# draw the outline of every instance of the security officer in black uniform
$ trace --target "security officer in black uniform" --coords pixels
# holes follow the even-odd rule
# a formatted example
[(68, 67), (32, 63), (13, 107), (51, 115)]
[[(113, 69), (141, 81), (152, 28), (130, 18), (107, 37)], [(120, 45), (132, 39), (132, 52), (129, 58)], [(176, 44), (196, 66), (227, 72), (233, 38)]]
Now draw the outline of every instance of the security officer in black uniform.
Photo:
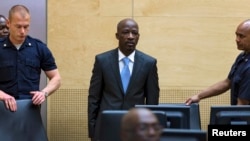
[[(9, 30), (9, 35), (0, 41), (0, 100), (4, 101), (5, 105), (9, 110), (13, 111), (17, 111), (16, 99), (32, 99), (33, 104), (37, 105), (41, 105), (46, 99), (46, 97), (50, 95), (60, 87), (61, 78), (54, 59), (53, 55), (49, 49), (46, 44), (37, 39), (33, 38), (28, 35), (30, 24), (30, 14), (28, 8), (23, 5), (15, 5), (10, 9), (9, 14), (9, 19), (7, 23)], [(39, 88), (40, 76), (42, 69), (49, 80), (48, 84), (41, 91)]]
[[(0, 133), (1, 141), (47, 141), (48, 139), (44, 128), (42, 122), (40, 114), (40, 106), (46, 99), (50, 95), (58, 89), (61, 83), (61, 78), (52, 53), (47, 46), (47, 45), (39, 40), (29, 36), (28, 34), (30, 23), (30, 14), (28, 9), (23, 5), (14, 5), (9, 12), (9, 19), (7, 22), (7, 26), (9, 30), (8, 36), (1, 39), (0, 42), (0, 114)], [(42, 69), (49, 80), (46, 86), (40, 90), (39, 86), (41, 73)], [(24, 107), (23, 103), (30, 105)]]

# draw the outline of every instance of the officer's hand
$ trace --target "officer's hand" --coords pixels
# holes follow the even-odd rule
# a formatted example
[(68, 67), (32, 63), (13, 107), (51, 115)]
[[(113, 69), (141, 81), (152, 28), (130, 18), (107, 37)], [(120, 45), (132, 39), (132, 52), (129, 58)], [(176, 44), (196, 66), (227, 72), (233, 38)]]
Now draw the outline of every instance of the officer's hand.
[(33, 95), (32, 100), (33, 104), (35, 105), (39, 105), (43, 103), (46, 99), (45, 93), (41, 91), (31, 91), (30, 94)]
[(0, 93), (0, 98), (3, 102), (4, 101), (6, 108), (10, 110), (11, 111), (15, 112), (17, 110), (17, 106), (15, 98), (7, 94), (2, 91)]

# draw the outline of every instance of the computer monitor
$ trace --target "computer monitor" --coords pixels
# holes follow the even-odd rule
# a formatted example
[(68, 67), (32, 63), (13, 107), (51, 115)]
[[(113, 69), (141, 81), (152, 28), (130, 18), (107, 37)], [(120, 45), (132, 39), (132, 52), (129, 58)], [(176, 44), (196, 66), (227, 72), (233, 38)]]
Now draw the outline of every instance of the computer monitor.
[[(142, 107), (147, 108), (152, 110), (165, 111), (166, 113), (167, 119), (166, 128), (170, 128), (187, 129), (201, 129), (200, 122), (199, 108), (197, 108), (197, 104), (193, 105), (192, 104), (188, 106), (184, 104), (174, 104), (170, 103), (171, 104), (148, 105), (135, 105), (135, 107)], [(194, 106), (196, 106), (196, 113), (194, 113), (192, 108), (190, 108)]]
[(211, 106), (210, 113), (210, 125), (246, 125), (250, 124), (250, 105), (229, 105), (227, 106)]
[(192, 129), (173, 129), (169, 128), (171, 129), (164, 129), (161, 135), (161, 137), (160, 141), (207, 141), (207, 132), (202, 130)]

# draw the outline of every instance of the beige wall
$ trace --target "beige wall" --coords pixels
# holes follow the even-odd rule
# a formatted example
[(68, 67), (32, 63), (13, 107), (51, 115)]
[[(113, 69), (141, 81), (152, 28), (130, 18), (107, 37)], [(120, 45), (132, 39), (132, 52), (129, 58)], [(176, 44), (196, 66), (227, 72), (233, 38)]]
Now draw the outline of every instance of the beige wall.
[[(116, 25), (119, 20), (128, 17), (132, 17), (139, 23), (141, 36), (137, 48), (157, 58), (158, 64), (161, 93), (160, 101), (163, 103), (177, 103), (184, 102), (187, 97), (194, 94), (213, 83), (226, 77), (233, 62), (236, 56), (239, 52), (236, 47), (235, 42), (235, 30), (237, 25), (243, 20), (247, 19), (250, 12), (248, 0), (226, 0), (222, 1), (214, 0), (114, 0), (59, 0), (48, 0), (48, 44), (55, 56), (63, 79), (62, 87), (53, 95), (48, 99), (48, 134), (51, 141), (74, 141), (87, 140), (87, 99), (89, 83), (95, 54), (117, 47), (117, 40), (115, 39)], [(209, 115), (210, 105), (221, 104), (229, 104), (229, 93), (215, 98), (204, 100), (200, 103), (202, 123), (202, 128), (206, 130), (209, 119)]]

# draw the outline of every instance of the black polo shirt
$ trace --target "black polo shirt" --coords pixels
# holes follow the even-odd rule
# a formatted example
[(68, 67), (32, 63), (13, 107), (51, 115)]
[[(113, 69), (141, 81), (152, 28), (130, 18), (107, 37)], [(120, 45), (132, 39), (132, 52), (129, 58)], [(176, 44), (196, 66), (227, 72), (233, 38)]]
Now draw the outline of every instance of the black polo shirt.
[(250, 54), (248, 54), (244, 52), (243, 52), (238, 55), (234, 64), (233, 64), (229, 74), (228, 77), (231, 81), (231, 105), (236, 105), (237, 103), (237, 98), (245, 99), (250, 100)]
[(31, 98), (30, 91), (35, 91), (39, 90), (41, 70), (47, 71), (52, 70), (57, 68), (54, 57), (49, 49), (46, 44), (37, 39), (27, 36), (24, 42), (18, 50), (10, 41), (8, 37), (0, 40), (0, 89), (6, 93), (15, 97), (16, 99)]

